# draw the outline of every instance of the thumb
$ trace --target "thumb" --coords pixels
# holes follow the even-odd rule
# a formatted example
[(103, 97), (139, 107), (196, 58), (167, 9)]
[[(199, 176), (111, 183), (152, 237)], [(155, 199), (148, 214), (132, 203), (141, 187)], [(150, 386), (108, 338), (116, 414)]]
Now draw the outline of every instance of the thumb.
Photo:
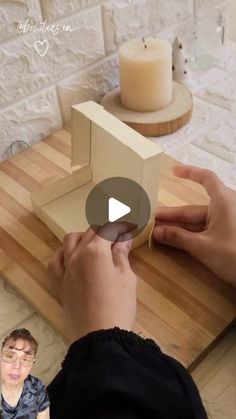
[(157, 242), (161, 242), (161, 243), (185, 250), (195, 256), (199, 256), (199, 249), (202, 249), (202, 238), (201, 233), (192, 232), (187, 230), (180, 227), (173, 226), (167, 225), (162, 225), (160, 226), (156, 226), (153, 231), (153, 239)]
[(113, 244), (112, 249), (113, 263), (114, 261), (115, 266), (121, 269), (126, 269), (130, 266), (128, 257), (131, 249), (132, 243), (132, 239), (130, 239), (130, 235), (128, 234), (124, 234), (126, 235), (121, 236), (121, 238)]

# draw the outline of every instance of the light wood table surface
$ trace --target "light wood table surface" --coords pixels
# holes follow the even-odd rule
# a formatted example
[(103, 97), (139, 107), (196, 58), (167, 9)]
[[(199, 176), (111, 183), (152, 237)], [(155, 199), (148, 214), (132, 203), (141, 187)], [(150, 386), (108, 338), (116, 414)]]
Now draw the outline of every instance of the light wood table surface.
[[(191, 370), (222, 337), (231, 326), (236, 316), (236, 292), (199, 263), (184, 252), (159, 245), (151, 249), (145, 244), (131, 253), (131, 264), (139, 277), (138, 288), (138, 310), (135, 331), (144, 336), (153, 338), (163, 350), (178, 359)], [(0, 272), (56, 329), (66, 336), (66, 332), (63, 328), (62, 311), (58, 296), (58, 286), (49, 275), (47, 271), (47, 264), (54, 252), (62, 244), (33, 213), (30, 200), (30, 193), (50, 184), (70, 173), (70, 133), (66, 130), (61, 130), (23, 152), (0, 164)], [(170, 169), (176, 161), (164, 155), (162, 164), (159, 194), (159, 204), (171, 206), (190, 204), (203, 204), (209, 201), (202, 187), (191, 182), (175, 178)]]

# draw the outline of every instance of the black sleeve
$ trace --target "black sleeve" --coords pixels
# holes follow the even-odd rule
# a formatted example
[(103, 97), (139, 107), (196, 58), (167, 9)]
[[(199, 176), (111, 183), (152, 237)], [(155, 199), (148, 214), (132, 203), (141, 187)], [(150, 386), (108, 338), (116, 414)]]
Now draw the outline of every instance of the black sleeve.
[(91, 333), (72, 344), (62, 364), (62, 369), (47, 388), (51, 404), (50, 409), (51, 419), (76, 419), (80, 418), (107, 419), (137, 419), (141, 418), (176, 419), (206, 419), (207, 417), (197, 389), (192, 379), (186, 369), (174, 359), (162, 353), (154, 341), (142, 338), (134, 333), (115, 328)]

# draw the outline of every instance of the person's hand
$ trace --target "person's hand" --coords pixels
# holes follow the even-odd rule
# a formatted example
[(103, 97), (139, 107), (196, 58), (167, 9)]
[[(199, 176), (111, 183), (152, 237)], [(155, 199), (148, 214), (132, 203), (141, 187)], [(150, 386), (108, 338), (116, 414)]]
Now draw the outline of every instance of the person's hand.
[[(130, 267), (128, 256), (132, 243), (125, 224), (114, 223), (100, 228), (105, 229), (111, 229), (114, 236), (113, 242), (103, 239), (90, 228), (86, 233), (72, 233), (65, 236), (62, 249), (56, 253), (49, 265), (49, 270), (59, 282), (61, 299), (63, 304), (66, 330), (69, 339), (73, 341), (93, 331), (112, 328), (116, 326), (122, 329), (131, 330), (135, 319), (136, 311), (136, 277)], [(118, 241), (121, 237), (127, 241)]]
[(153, 231), (153, 239), (159, 242), (186, 250), (203, 263), (218, 276), (236, 287), (236, 192), (226, 187), (218, 177), (211, 171), (191, 166), (177, 166), (173, 169), (175, 175), (179, 177), (189, 179), (203, 185), (207, 192), (210, 198), (209, 206), (200, 206), (168, 207), (158, 208), (156, 212), (156, 225)]

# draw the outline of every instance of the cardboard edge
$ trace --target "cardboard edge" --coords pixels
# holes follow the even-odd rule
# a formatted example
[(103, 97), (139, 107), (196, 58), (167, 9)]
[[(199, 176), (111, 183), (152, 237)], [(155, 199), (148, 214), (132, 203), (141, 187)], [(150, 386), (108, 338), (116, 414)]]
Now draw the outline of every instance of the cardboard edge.
[[(87, 125), (89, 121), (95, 124), (109, 133), (113, 135), (115, 130), (116, 134), (115, 138), (128, 147), (143, 158), (148, 158), (163, 152), (161, 146), (157, 144), (153, 144), (152, 140), (148, 140), (142, 135), (113, 115), (102, 106), (92, 101), (88, 101), (72, 106), (72, 115), (76, 124), (76, 118), (79, 122), (80, 118), (85, 124), (87, 118)], [(75, 145), (72, 137), (72, 148), (73, 150), (72, 155), (74, 159), (73, 162), (73, 166), (79, 163), (79, 159), (73, 155), (80, 149), (80, 155), (88, 145), (88, 135), (86, 129), (86, 135), (85, 144)]]
[(131, 250), (133, 250), (140, 246), (149, 241), (149, 238), (152, 231), (153, 221), (149, 222), (145, 228), (138, 236), (134, 238), (132, 243)]
[(63, 241), (63, 237), (65, 236), (66, 232), (52, 217), (50, 217), (44, 209), (44, 205), (45, 206), (76, 189), (92, 181), (92, 171), (90, 165), (85, 167), (81, 168), (76, 172), (52, 184), (45, 188), (30, 195), (31, 202), (33, 211), (36, 215), (53, 233), (60, 241)]
[(72, 123), (71, 148), (71, 165), (73, 173), (76, 169), (76, 166), (85, 166), (90, 165), (91, 143), (91, 120), (80, 108), (81, 106), (71, 106)]
[(92, 180), (92, 171), (90, 166), (79, 168), (76, 172), (69, 175), (40, 190), (35, 192), (30, 195), (31, 201), (34, 209), (37, 209), (37, 207), (42, 207), (47, 204), (55, 200), (79, 187), (88, 183)]

